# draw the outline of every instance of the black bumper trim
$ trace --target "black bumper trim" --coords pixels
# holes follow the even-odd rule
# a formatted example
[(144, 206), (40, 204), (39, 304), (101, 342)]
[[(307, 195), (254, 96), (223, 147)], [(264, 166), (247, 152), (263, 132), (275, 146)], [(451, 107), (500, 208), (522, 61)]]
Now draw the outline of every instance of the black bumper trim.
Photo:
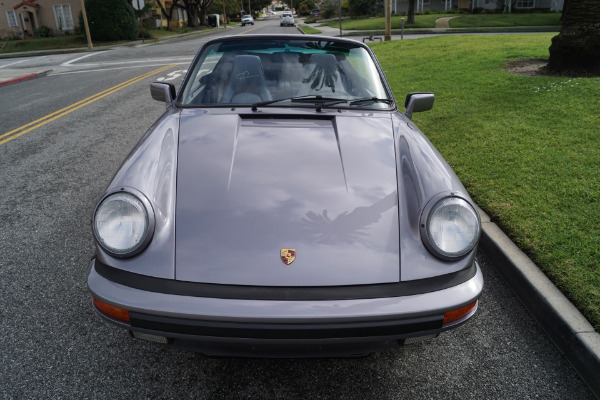
[(442, 329), (443, 315), (405, 319), (392, 321), (379, 321), (335, 323), (262, 323), (217, 322), (158, 316), (131, 312), (130, 317), (132, 327), (157, 332), (164, 332), (165, 336), (172, 334), (180, 334), (213, 337), (273, 340), (279, 339), (286, 340), (352, 338), (383, 337), (398, 336)]
[(419, 294), (442, 290), (464, 283), (476, 275), (477, 269), (475, 262), (469, 267), (460, 271), (431, 278), (404, 282), (364, 285), (306, 287), (283, 287), (261, 286), (229, 285), (191, 282), (159, 278), (138, 274), (112, 267), (102, 263), (95, 259), (94, 266), (97, 273), (104, 278), (113, 282), (136, 289), (158, 293), (186, 296), (228, 299), (253, 300), (276, 300), (299, 301), (326, 300), (343, 300), (399, 297)]

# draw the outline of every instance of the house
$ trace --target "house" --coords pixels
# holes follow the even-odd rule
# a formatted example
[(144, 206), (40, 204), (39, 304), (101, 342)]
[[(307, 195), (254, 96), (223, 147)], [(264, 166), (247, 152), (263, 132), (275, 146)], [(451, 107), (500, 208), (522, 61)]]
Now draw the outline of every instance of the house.
[[(187, 12), (185, 8), (182, 4), (176, 4), (175, 8), (173, 11), (171, 21), (171, 28), (179, 28), (187, 25), (188, 20), (187, 16)], [(156, 21), (155, 28), (167, 28), (168, 20), (167, 16), (162, 11), (159, 5), (156, 5), (147, 15), (152, 18)], [(160, 3), (167, 12), (169, 12), (172, 6), (172, 0), (155, 0), (156, 3)]]
[(81, 0), (0, 0), (0, 38), (15, 37), (28, 38), (38, 36), (42, 26), (52, 29), (52, 32), (56, 34), (63, 34), (68, 32), (72, 32), (79, 26), (79, 14), (81, 11)]
[[(425, 12), (426, 10), (435, 11), (464, 10), (470, 10), (479, 9), (493, 11), (503, 11), (508, 12), (532, 10), (545, 10), (558, 12), (562, 11), (564, 0), (415, 0), (415, 12)], [(408, 10), (408, 0), (392, 0), (392, 13), (406, 13)]]

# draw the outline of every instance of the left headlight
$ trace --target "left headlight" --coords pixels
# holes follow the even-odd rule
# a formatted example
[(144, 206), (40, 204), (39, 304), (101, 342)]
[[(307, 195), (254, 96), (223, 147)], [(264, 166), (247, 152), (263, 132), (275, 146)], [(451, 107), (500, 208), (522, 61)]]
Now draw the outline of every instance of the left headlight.
[(427, 248), (437, 257), (448, 260), (460, 258), (470, 252), (477, 244), (480, 234), (480, 220), (477, 212), (470, 203), (461, 197), (451, 196), (446, 196), (431, 202), (431, 206), (426, 207), (421, 219), (421, 236)]
[(154, 227), (154, 218), (152, 209), (148, 200), (141, 193), (133, 194), (127, 191), (121, 191), (107, 195), (99, 204), (94, 215), (93, 224), (94, 234), (100, 246), (110, 254), (117, 257), (129, 257), (137, 254), (143, 250), (149, 242), (152, 236)]

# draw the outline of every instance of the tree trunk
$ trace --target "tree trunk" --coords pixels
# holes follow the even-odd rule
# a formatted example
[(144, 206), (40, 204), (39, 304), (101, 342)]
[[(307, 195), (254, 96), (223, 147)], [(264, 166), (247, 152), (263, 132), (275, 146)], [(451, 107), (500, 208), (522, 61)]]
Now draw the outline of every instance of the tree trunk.
[(171, 7), (168, 13), (162, 3), (159, 1), (156, 3), (158, 4), (160, 8), (162, 13), (166, 16), (167, 20), (167, 30), (172, 31), (171, 22), (174, 9), (177, 4), (179, 0), (174, 0), (172, 3)]
[[(205, 1), (202, 1), (201, 3), (197, 5), (197, 14), (200, 21), (200, 25), (206, 25), (207, 22), (206, 13), (208, 5)], [(212, 2), (213, 1), (209, 2), (212, 3)]]
[(559, 35), (555, 36), (549, 49), (550, 55), (548, 69), (553, 72), (571, 75), (592, 74), (600, 74), (600, 0), (568, 0), (563, 10), (562, 25)]
[(407, 24), (415, 24), (415, 1), (417, 0), (409, 0), (408, 5)]

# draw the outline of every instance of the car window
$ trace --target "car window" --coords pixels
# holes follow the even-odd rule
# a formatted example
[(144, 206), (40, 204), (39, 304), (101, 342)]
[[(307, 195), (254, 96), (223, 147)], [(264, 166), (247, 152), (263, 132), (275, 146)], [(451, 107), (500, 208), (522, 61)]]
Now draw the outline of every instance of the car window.
[[(243, 40), (230, 40), (214, 43), (205, 48), (192, 68), (178, 99), (178, 104), (185, 106), (216, 106), (251, 105), (256, 103), (273, 101), (272, 106), (311, 106), (310, 101), (299, 103), (294, 97), (320, 96), (325, 99), (337, 101), (336, 107), (387, 109), (392, 104), (375, 63), (370, 54), (364, 47), (350, 42), (291, 39), (268, 39)], [(364, 101), (374, 98), (381, 101)], [(359, 99), (363, 101), (350, 103)]]

